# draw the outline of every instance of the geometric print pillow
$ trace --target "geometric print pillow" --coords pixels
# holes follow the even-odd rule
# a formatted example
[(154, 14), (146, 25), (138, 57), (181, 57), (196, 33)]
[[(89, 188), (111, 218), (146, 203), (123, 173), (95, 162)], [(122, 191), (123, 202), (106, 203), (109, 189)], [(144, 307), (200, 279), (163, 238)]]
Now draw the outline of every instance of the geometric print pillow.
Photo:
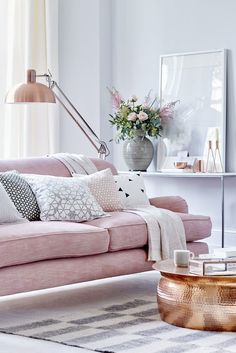
[(36, 197), (40, 210), (40, 219), (43, 221), (71, 221), (80, 222), (94, 219), (106, 215), (91, 193), (86, 183), (78, 178), (32, 175), (28, 174), (24, 176), (31, 187)]
[(141, 206), (151, 205), (150, 204), (149, 200), (146, 194), (146, 191), (143, 178), (139, 173), (135, 174), (136, 173), (124, 174), (115, 175), (114, 177), (117, 189), (119, 192), (123, 202), (124, 208), (128, 209), (135, 208)]
[(8, 172), (0, 173), (0, 181), (19, 213), (25, 218), (31, 221), (40, 220), (40, 211), (35, 196), (32, 191), (30, 187), (23, 177), (15, 171), (10, 171)]
[(2, 184), (0, 182), (0, 224), (9, 223), (19, 223), (28, 222), (28, 220), (22, 217), (14, 205)]

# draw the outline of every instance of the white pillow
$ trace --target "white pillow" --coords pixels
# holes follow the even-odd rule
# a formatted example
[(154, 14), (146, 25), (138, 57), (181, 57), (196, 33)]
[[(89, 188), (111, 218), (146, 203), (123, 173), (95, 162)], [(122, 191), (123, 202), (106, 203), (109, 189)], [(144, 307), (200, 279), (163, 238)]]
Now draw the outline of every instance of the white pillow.
[(24, 177), (30, 185), (36, 197), (40, 210), (40, 219), (44, 221), (74, 221), (78, 222), (90, 220), (104, 216), (105, 214), (102, 209), (93, 196), (85, 182), (79, 179), (67, 177), (61, 177), (37, 175), (32, 175), (26, 174)]
[(17, 210), (4, 188), (2, 184), (0, 182), (0, 224), (9, 223), (21, 223), (28, 222), (28, 220), (22, 217), (20, 213)]
[(146, 194), (146, 191), (143, 178), (141, 174), (137, 173), (138, 174), (131, 173), (133, 174), (125, 174), (115, 175), (114, 177), (116, 184), (117, 190), (118, 190), (123, 202), (124, 208), (137, 208), (135, 207), (150, 205), (149, 199), (148, 198)]
[(86, 182), (91, 191), (93, 195), (104, 211), (114, 211), (121, 210), (123, 207), (121, 196), (117, 190), (113, 175), (109, 168), (89, 175), (73, 174), (73, 177), (78, 177)]

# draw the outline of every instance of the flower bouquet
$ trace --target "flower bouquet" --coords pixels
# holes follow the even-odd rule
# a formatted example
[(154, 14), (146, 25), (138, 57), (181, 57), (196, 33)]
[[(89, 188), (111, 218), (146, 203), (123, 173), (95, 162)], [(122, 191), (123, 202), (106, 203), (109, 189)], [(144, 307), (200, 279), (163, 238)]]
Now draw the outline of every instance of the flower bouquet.
[(165, 105), (161, 106), (157, 99), (158, 98), (151, 99), (150, 92), (145, 98), (142, 104), (138, 103), (138, 98), (134, 95), (126, 101), (122, 99), (121, 95), (114, 87), (110, 92), (115, 110), (114, 115), (110, 114), (110, 123), (116, 127), (117, 131), (116, 141), (125, 140), (123, 147), (123, 155), (126, 163), (130, 170), (134, 170), (145, 171), (150, 164), (153, 158), (154, 150), (152, 142), (146, 137), (158, 138), (161, 134), (165, 122), (169, 119), (173, 117), (173, 113), (176, 102), (172, 102)]
[(138, 104), (138, 98), (134, 95), (127, 100), (123, 100), (119, 92), (114, 88), (111, 90), (109, 89), (112, 98), (113, 106), (115, 109), (114, 115), (110, 114), (110, 118), (109, 122), (116, 127), (117, 131), (118, 131), (116, 139), (117, 143), (121, 140), (132, 139), (138, 135), (148, 136), (156, 138), (161, 135), (161, 131), (163, 130), (163, 125), (166, 120), (173, 117), (173, 113), (176, 102), (172, 102), (161, 106), (157, 98), (151, 99), (150, 92), (145, 98), (142, 104)]

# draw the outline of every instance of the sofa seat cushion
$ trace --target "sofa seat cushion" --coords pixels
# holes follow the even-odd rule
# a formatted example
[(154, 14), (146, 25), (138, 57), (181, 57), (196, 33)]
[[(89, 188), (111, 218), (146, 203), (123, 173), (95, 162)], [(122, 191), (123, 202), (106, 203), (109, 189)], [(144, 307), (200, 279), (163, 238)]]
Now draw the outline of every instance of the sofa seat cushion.
[(147, 244), (147, 230), (145, 222), (141, 217), (135, 214), (127, 212), (121, 211), (123, 212), (110, 212), (110, 217), (106, 217), (86, 222), (87, 224), (103, 228), (108, 230), (110, 237), (109, 251), (115, 251), (127, 249), (138, 248), (142, 247)]
[(211, 220), (209, 216), (197, 215), (188, 214), (184, 213), (177, 213), (181, 218), (183, 222), (185, 230), (186, 238), (187, 242), (190, 242), (200, 240), (209, 237), (211, 234), (212, 225)]
[(49, 259), (72, 257), (77, 257), (103, 253), (108, 252), (109, 240), (109, 235), (107, 231), (103, 229), (82, 223), (62, 222), (45, 222), (37, 221), (28, 223), (4, 225), (0, 225), (0, 267), (26, 263)]
[[(139, 216), (135, 214), (123, 211), (124, 212), (110, 212), (111, 216), (93, 220), (85, 223), (98, 227), (107, 229), (109, 233), (110, 237), (109, 251), (115, 251), (127, 249), (138, 248), (145, 246), (147, 243), (147, 228), (144, 220)], [(182, 220), (185, 229), (186, 241), (189, 242), (206, 238), (211, 234), (211, 221), (209, 217), (205, 216), (197, 216), (189, 214), (178, 213)]]

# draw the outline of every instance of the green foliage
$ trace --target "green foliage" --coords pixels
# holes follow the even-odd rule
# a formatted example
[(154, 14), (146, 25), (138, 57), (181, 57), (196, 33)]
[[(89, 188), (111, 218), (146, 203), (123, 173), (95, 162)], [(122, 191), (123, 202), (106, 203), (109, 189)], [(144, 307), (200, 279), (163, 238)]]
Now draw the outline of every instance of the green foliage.
[(136, 104), (136, 101), (129, 100), (125, 102), (122, 100), (119, 107), (114, 114), (115, 115), (110, 114), (110, 118), (109, 122), (116, 127), (117, 131), (118, 131), (116, 139), (117, 143), (121, 140), (132, 139), (137, 133), (137, 131), (143, 132), (143, 134), (152, 137), (156, 138), (161, 135), (160, 133), (162, 129), (161, 123), (160, 112), (160, 107), (154, 107), (156, 100), (152, 104), (151, 106), (139, 104)]

